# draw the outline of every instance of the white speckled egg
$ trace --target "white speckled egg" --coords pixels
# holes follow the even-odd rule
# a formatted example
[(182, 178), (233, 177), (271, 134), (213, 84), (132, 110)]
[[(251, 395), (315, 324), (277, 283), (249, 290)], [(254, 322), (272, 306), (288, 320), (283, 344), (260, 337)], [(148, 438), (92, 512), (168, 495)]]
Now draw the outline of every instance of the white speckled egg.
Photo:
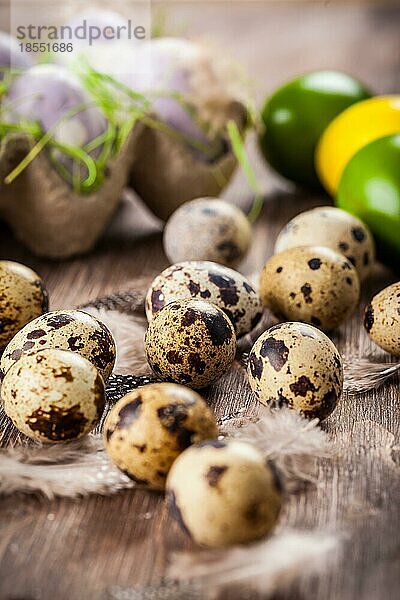
[(113, 406), (105, 422), (104, 431), (106, 449), (114, 463), (135, 482), (152, 489), (163, 490), (169, 470), (177, 456), (190, 445), (204, 440), (218, 437), (218, 429), (214, 415), (200, 395), (185, 386), (169, 383), (149, 384), (127, 394)]
[(0, 350), (5, 347), (12, 338), (24, 325), (48, 310), (48, 296), (41, 279), (33, 270), (21, 264), (15, 262), (2, 260), (0, 263)]
[(181, 454), (173, 464), (167, 480), (167, 503), (170, 511), (181, 526), (197, 544), (216, 548), (252, 542), (268, 534), (276, 524), (282, 504), (282, 492), (280, 482), (273, 466), (258, 449), (249, 444), (232, 440), (210, 440), (190, 447)]
[(203, 300), (195, 299), (191, 300), (179, 300), (170, 303), (160, 311), (150, 323), (145, 338), (146, 351), (149, 364), (155, 374), (162, 379), (188, 385), (195, 389), (207, 386), (215, 381), (228, 371), (234, 360), (236, 351), (236, 337), (232, 324), (223, 311), (216, 306)]
[(163, 239), (165, 252), (172, 264), (183, 261), (211, 261), (231, 267), (237, 266), (244, 258), (250, 246), (252, 229), (249, 221), (244, 213), (237, 207), (225, 201), (214, 198), (202, 198), (185, 203), (175, 211), (166, 224)]
[(231, 321), (238, 337), (250, 332), (260, 320), (263, 312), (261, 300), (251, 284), (240, 273), (219, 264), (207, 261), (190, 261), (175, 264), (166, 269), (154, 279), (147, 293), (146, 300), (146, 314), (149, 321), (165, 306), (170, 302), (180, 299), (201, 299), (212, 303), (221, 308)]
[(387, 287), (374, 296), (365, 309), (364, 324), (366, 330), (373, 341), (384, 350), (396, 356), (400, 357), (400, 281)]
[(29, 437), (41, 442), (54, 443), (79, 438), (90, 432), (100, 419), (105, 405), (104, 383), (96, 368), (88, 360), (72, 352), (52, 348), (48, 348), (33, 355), (25, 355), (8, 370), (1, 387), (1, 395), (6, 413), (20, 431)]
[(264, 267), (260, 280), (260, 294), (264, 303), (277, 317), (289, 320), (301, 321), (312, 324), (326, 331), (336, 328), (350, 316), (356, 308), (359, 300), (360, 286), (358, 275), (354, 266), (342, 255), (326, 247), (316, 247), (310, 246), (292, 248), (273, 256)]
[(324, 419), (333, 411), (341, 395), (343, 386), (343, 369), (341, 356), (332, 341), (321, 331), (309, 325), (296, 322), (288, 322), (271, 327), (258, 338), (250, 352), (247, 373), (250, 384), (259, 401), (276, 409), (285, 406), (301, 411), (306, 417)]
[(104, 324), (92, 315), (79, 310), (56, 310), (43, 315), (26, 324), (11, 341), (5, 349), (0, 362), (0, 368), (2, 375), (24, 355), (31, 355), (44, 348), (57, 348), (78, 353), (88, 359), (99, 371), (105, 381), (111, 373), (115, 363), (116, 351), (115, 343), (112, 334)]
[(275, 246), (275, 253), (279, 253), (287, 249), (300, 246), (325, 246), (345, 255), (348, 259), (357, 269), (360, 279), (364, 279), (368, 275), (375, 260), (375, 244), (371, 233), (367, 226), (356, 217), (338, 208), (327, 206), (322, 206), (301, 213), (288, 222), (277, 238)]

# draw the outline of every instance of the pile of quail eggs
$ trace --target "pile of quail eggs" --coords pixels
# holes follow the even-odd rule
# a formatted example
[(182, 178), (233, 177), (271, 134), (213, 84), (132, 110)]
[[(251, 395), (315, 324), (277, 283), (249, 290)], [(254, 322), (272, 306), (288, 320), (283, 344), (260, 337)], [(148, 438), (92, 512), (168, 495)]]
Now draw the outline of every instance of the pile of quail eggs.
[[(144, 342), (148, 362), (158, 381), (129, 392), (112, 407), (104, 423), (104, 444), (112, 462), (139, 485), (151, 490), (165, 491), (168, 507), (182, 528), (200, 545), (219, 547), (256, 540), (269, 533), (277, 522), (282, 503), (282, 488), (274, 468), (252, 444), (220, 438), (215, 415), (200, 393), (228, 373), (238, 353), (238, 340), (250, 339), (256, 328), (261, 329), (264, 310), (269, 309), (281, 323), (262, 331), (248, 354), (246, 376), (257, 400), (273, 409), (291, 408), (310, 418), (326, 419), (336, 407), (343, 391), (343, 365), (341, 356), (327, 333), (341, 325), (355, 310), (359, 302), (360, 283), (369, 273), (375, 259), (374, 241), (366, 226), (354, 217), (338, 209), (323, 207), (304, 212), (289, 222), (276, 239), (275, 253), (267, 262), (261, 274), (258, 291), (246, 277), (231, 268), (241, 263), (250, 247), (251, 227), (244, 213), (221, 200), (206, 198), (184, 204), (170, 219), (164, 232), (164, 250), (173, 263), (154, 279), (146, 293), (145, 306), (148, 324)], [(0, 264), (0, 340), (2, 355), (0, 363), (1, 395), (5, 412), (21, 432), (40, 442), (53, 443), (83, 437), (99, 423), (105, 407), (105, 384), (115, 365), (116, 345), (107, 327), (96, 318), (80, 310), (48, 311), (47, 294), (39, 276), (24, 266), (2, 260)], [(375, 295), (365, 311), (364, 326), (373, 340), (384, 349), (400, 357), (400, 282)]]
[(55, 443), (80, 438), (87, 434), (99, 423), (105, 407), (105, 382), (112, 372), (115, 363), (116, 349), (112, 335), (106, 326), (92, 315), (79, 310), (64, 310), (48, 311), (48, 296), (41, 278), (33, 271), (23, 265), (9, 261), (0, 261), (0, 315), (1, 351), (0, 368), (1, 394), (4, 411), (20, 431), (33, 440), (43, 443)]

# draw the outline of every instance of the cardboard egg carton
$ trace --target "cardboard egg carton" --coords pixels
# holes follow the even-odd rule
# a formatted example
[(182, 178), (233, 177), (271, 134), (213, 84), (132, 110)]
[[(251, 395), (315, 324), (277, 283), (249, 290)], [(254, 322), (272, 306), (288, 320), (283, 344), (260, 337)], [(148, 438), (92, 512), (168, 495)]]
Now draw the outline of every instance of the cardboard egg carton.
[[(92, 249), (105, 230), (119, 203), (124, 188), (129, 184), (159, 218), (166, 220), (175, 209), (188, 200), (203, 196), (218, 196), (230, 179), (237, 163), (233, 153), (229, 150), (217, 161), (210, 163), (199, 160), (184, 143), (162, 131), (148, 127), (139, 122), (130, 133), (118, 155), (109, 161), (105, 180), (101, 187), (92, 193), (77, 194), (53, 167), (45, 150), (41, 152), (10, 185), (3, 181), (31, 150), (35, 142), (28, 134), (13, 133), (6, 136), (0, 145), (0, 218), (7, 222), (16, 237), (36, 255), (60, 260), (87, 252)], [(247, 117), (245, 106), (233, 101), (227, 116), (234, 119), (242, 132), (246, 128)]]

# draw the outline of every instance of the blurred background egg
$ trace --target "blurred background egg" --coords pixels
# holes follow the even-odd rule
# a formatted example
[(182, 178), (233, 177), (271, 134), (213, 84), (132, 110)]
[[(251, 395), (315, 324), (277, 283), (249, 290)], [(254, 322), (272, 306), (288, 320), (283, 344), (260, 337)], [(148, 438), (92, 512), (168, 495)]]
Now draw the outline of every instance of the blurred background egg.
[(294, 79), (277, 89), (267, 100), (262, 111), (263, 130), (260, 137), (260, 146), (265, 158), (275, 171), (287, 179), (301, 185), (312, 188), (320, 188), (320, 182), (316, 173), (314, 163), (314, 154), (317, 143), (326, 126), (339, 114), (349, 106), (370, 96), (370, 92), (356, 79), (338, 71), (315, 71)]
[(322, 206), (301, 213), (289, 221), (279, 234), (275, 244), (274, 252), (279, 253), (289, 248), (312, 245), (325, 246), (343, 254), (356, 268), (362, 280), (368, 275), (375, 260), (375, 247), (373, 238), (367, 226), (357, 218), (344, 210), (328, 206)]
[(343, 172), (335, 201), (339, 207), (352, 213), (364, 221), (372, 231), (377, 243), (378, 256), (393, 267), (396, 271), (400, 273), (400, 132), (398, 135), (388, 136), (372, 142), (357, 152), (349, 162)]
[(33, 61), (29, 54), (21, 51), (18, 41), (6, 32), (0, 31), (0, 81), (4, 78), (5, 72), (4, 68), (8, 68), (17, 70), (29, 68), (33, 63)]
[(175, 211), (166, 224), (164, 231), (163, 243), (165, 252), (171, 263), (192, 260), (199, 260), (212, 261), (226, 266), (235, 267), (243, 260), (250, 246), (252, 230), (251, 225), (245, 214), (237, 207), (225, 201), (215, 198), (203, 198), (187, 202)]
[(336, 193), (341, 177), (346, 166), (355, 153), (369, 143), (379, 138), (400, 132), (400, 95), (390, 95), (367, 99), (350, 107), (331, 122), (325, 130), (319, 141), (315, 158), (318, 175), (326, 190), (332, 195)]

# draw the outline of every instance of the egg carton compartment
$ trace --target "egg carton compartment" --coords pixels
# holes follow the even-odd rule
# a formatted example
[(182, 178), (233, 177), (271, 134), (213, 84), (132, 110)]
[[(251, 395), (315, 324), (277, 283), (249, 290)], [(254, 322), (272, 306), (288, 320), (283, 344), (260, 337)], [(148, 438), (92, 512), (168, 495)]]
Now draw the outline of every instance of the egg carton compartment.
[[(31, 151), (35, 143), (32, 137), (23, 133), (10, 133), (0, 143), (0, 217), (8, 223), (17, 239), (36, 255), (59, 260), (90, 251), (103, 233), (119, 204), (124, 188), (129, 184), (155, 215), (164, 220), (182, 203), (200, 196), (217, 196), (228, 183), (238, 162), (225, 139), (225, 153), (213, 162), (206, 162), (196, 156), (187, 144), (169, 134), (138, 122), (132, 130), (119, 153), (108, 162), (105, 180), (95, 192), (83, 194), (76, 193), (54, 168), (45, 150), (39, 153), (25, 169), (8, 185), (4, 180)], [(240, 130), (244, 131), (247, 121), (247, 111), (241, 103), (233, 102), (226, 118), (235, 120)]]
[(6, 135), (0, 146), (0, 217), (6, 221), (17, 238), (35, 254), (54, 259), (65, 259), (71, 256), (87, 252), (92, 248), (104, 231), (119, 203), (122, 192), (128, 179), (131, 166), (138, 148), (137, 141), (142, 127), (139, 123), (131, 132), (118, 155), (108, 162), (106, 179), (99, 189), (90, 194), (77, 194), (53, 167), (45, 151), (39, 153), (11, 184), (6, 184), (4, 180), (32, 149), (35, 142), (30, 136), (23, 133)]
[[(165, 221), (182, 204), (193, 199), (203, 197), (217, 197), (229, 182), (237, 165), (237, 160), (231, 149), (229, 140), (225, 134), (223, 140), (224, 152), (218, 157), (211, 161), (197, 156), (190, 147), (179, 139), (155, 128), (145, 126), (140, 131), (138, 144), (140, 148), (130, 172), (130, 185), (156, 216)], [(230, 120), (234, 120), (242, 134), (245, 130), (248, 120), (247, 108), (241, 103), (233, 100), (226, 111), (226, 123)]]

